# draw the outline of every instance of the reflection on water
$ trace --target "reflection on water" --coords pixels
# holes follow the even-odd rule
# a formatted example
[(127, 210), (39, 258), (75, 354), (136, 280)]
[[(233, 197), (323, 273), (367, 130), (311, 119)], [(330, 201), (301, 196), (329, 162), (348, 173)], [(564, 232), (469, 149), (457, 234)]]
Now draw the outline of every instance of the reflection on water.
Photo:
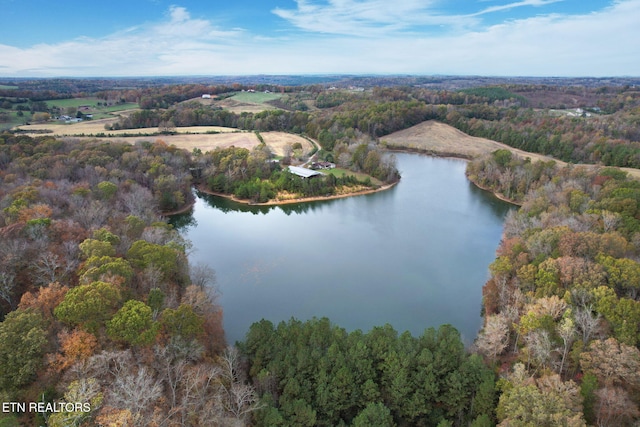
[(276, 322), (294, 317), (302, 319), (325, 316), (349, 330), (368, 330), (374, 326), (389, 323), (399, 331), (407, 330), (418, 336), (425, 328), (449, 322), (459, 329), (468, 343), (474, 338), (480, 326), (481, 291), (501, 235), (504, 216), (512, 207), (469, 183), (464, 174), (465, 162), (407, 154), (397, 154), (398, 163), (404, 175), (401, 183), (387, 191), (342, 199), (277, 206), (251, 206), (200, 193), (193, 211), (173, 218), (172, 222), (193, 242), (195, 251), (190, 255), (190, 262), (206, 262), (217, 271), (225, 317), (225, 329), (230, 342), (242, 339), (250, 324), (263, 318)]

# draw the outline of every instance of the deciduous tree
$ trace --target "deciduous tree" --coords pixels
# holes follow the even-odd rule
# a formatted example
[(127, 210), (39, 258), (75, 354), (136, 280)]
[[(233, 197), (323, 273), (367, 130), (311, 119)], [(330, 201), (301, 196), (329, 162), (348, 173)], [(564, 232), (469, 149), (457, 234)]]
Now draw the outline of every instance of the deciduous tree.
[(497, 356), (501, 354), (507, 347), (509, 338), (509, 325), (507, 320), (502, 314), (497, 314), (486, 317), (485, 325), (475, 342), (477, 349), (491, 361), (495, 361)]
[(0, 325), (0, 375), (0, 390), (15, 392), (32, 381), (41, 366), (43, 356), (47, 342), (45, 325), (41, 314), (32, 309), (14, 311), (8, 314)]

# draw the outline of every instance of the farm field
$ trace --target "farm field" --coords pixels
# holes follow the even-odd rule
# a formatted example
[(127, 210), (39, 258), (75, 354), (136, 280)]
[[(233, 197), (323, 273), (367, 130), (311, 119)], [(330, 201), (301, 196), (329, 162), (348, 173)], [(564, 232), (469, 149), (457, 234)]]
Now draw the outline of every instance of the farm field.
[(233, 99), (239, 102), (244, 102), (248, 103), (261, 104), (280, 98), (282, 94), (270, 92), (248, 92), (239, 92), (229, 99)]
[[(212, 134), (187, 134), (183, 133), (174, 135), (160, 135), (148, 137), (130, 137), (114, 138), (119, 140), (123, 140), (133, 144), (139, 141), (149, 140), (156, 141), (160, 140), (169, 145), (173, 145), (179, 148), (191, 151), (196, 147), (204, 152), (213, 150), (217, 148), (224, 148), (233, 146), (243, 148), (251, 149), (260, 144), (260, 141), (254, 132), (239, 132), (235, 129), (226, 128), (231, 130), (222, 133)], [(310, 151), (313, 147), (309, 141), (300, 136), (283, 132), (262, 132), (260, 134), (268, 147), (275, 156), (283, 156), (288, 145), (292, 145), (299, 142), (302, 145), (305, 152)]]
[(23, 113), (23, 116), (18, 116), (17, 111), (13, 110), (4, 109), (0, 109), (0, 113), (7, 113), (8, 121), (0, 123), (0, 131), (10, 129), (16, 126), (22, 125), (30, 119), (31, 115), (28, 111)]
[[(544, 161), (555, 160), (550, 157), (534, 153), (528, 153), (488, 139), (470, 136), (448, 125), (434, 121), (426, 121), (412, 127), (388, 135), (381, 138), (381, 142), (385, 144), (390, 148), (402, 148), (413, 150), (423, 151), (437, 155), (446, 155), (474, 158), (501, 149), (507, 149), (523, 157), (529, 157), (533, 160), (540, 160)], [(557, 160), (558, 163), (563, 163)]]
[[(258, 145), (260, 141), (254, 132), (243, 131), (233, 128), (214, 126), (204, 126), (182, 127), (176, 128), (176, 135), (166, 135), (158, 134), (158, 128), (148, 128), (105, 131), (104, 125), (114, 120), (89, 121), (72, 124), (60, 124), (50, 123), (20, 126), (18, 128), (33, 136), (43, 135), (42, 131), (50, 131), (44, 134), (62, 137), (68, 137), (97, 138), (109, 141), (125, 141), (133, 144), (139, 141), (154, 141), (161, 140), (168, 144), (190, 151), (197, 147), (204, 152), (212, 150), (218, 147), (228, 147), (232, 146), (250, 149)], [(308, 140), (300, 136), (283, 132), (261, 132), (260, 134), (266, 144), (275, 155), (280, 156), (284, 155), (285, 147), (299, 142), (302, 146), (305, 153), (311, 151), (314, 147)]]
[(113, 113), (139, 108), (137, 103), (121, 103), (110, 105), (101, 105), (107, 102), (95, 97), (88, 97), (84, 98), (57, 99), (45, 101), (49, 108), (58, 108), (61, 110), (61, 114), (65, 114), (65, 110), (72, 107), (85, 114), (92, 114), (95, 119), (100, 119), (113, 117)]
[[(114, 117), (113, 119), (93, 120), (70, 124), (52, 122), (19, 126), (18, 128), (26, 133), (41, 134), (45, 132), (50, 135), (59, 136), (112, 136), (143, 135), (158, 134), (158, 127), (148, 128), (114, 130), (105, 130), (105, 125), (113, 123), (117, 121)], [(174, 130), (178, 133), (193, 133), (198, 134), (220, 132), (220, 133), (233, 132), (238, 132), (237, 129), (215, 126), (195, 126), (191, 127), (179, 127)]]
[[(381, 138), (381, 142), (391, 149), (396, 148), (420, 151), (439, 156), (453, 156), (469, 158), (475, 158), (490, 153), (499, 149), (506, 149), (523, 158), (529, 157), (533, 161), (554, 161), (564, 167), (567, 163), (541, 154), (526, 152), (492, 140), (470, 136), (448, 125), (434, 121), (426, 121), (409, 128), (393, 133)], [(634, 177), (640, 179), (640, 170), (632, 168), (620, 168)], [(594, 165), (582, 165), (586, 167), (597, 167)]]
[(252, 113), (256, 113), (277, 108), (266, 102), (281, 98), (281, 94), (275, 93), (253, 92), (239, 92), (228, 98), (211, 103), (217, 106), (236, 113), (248, 112)]

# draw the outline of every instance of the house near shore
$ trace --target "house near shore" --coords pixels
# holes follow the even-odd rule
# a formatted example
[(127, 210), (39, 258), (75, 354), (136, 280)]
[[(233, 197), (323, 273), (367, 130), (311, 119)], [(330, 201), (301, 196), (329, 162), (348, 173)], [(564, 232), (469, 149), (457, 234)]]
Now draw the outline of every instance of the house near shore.
[(315, 170), (322, 169), (326, 170), (335, 168), (336, 166), (335, 164), (330, 162), (323, 161), (321, 162), (313, 162), (311, 165), (311, 169)]
[(323, 176), (324, 174), (320, 172), (305, 168), (296, 166), (290, 166), (289, 165), (288, 170), (292, 173), (303, 178), (310, 178), (318, 176)]

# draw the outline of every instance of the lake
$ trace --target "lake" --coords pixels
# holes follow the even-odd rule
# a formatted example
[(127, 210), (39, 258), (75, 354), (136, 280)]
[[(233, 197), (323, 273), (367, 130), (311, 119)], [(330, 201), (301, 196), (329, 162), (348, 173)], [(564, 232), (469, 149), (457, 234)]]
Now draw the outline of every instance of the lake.
[(398, 152), (397, 157), (402, 181), (390, 190), (368, 195), (302, 204), (262, 207), (250, 207), (218, 197), (199, 194), (193, 212), (173, 219), (193, 245), (193, 252), (189, 255), (190, 263), (204, 262), (216, 270), (228, 343), (243, 339), (251, 324), (264, 318), (276, 323), (294, 317), (304, 320), (314, 317), (327, 317), (334, 323), (349, 330), (360, 329), (365, 332), (378, 325), (390, 324), (400, 332), (407, 330), (417, 337), (427, 328), (449, 323), (456, 327), (467, 344), (472, 342), (481, 326), (481, 289), (488, 277), (488, 265), (493, 261), (501, 236), (504, 217), (512, 206), (477, 188), (465, 178), (466, 161), (431, 157)]

